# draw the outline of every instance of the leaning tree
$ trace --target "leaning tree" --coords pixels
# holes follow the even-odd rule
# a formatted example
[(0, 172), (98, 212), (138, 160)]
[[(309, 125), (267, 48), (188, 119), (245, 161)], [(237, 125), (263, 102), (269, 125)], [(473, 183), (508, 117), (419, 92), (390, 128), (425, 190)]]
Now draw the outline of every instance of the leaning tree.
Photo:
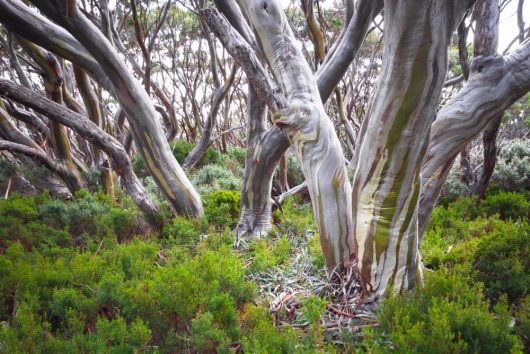
[[(357, 0), (348, 0), (343, 30), (332, 48), (327, 49), (312, 12), (313, 1), (303, 1), (304, 12), (315, 48), (315, 66), (307, 62), (278, 0), (215, 0), (215, 8), (203, 8), (200, 13), (201, 27), (215, 34), (248, 76), (247, 156), (241, 191), (241, 215), (236, 231), (238, 239), (262, 235), (270, 228), (271, 208), (271, 186), (275, 167), (290, 145), (300, 162), (310, 196), (329, 275), (332, 280), (358, 274), (366, 289), (376, 298), (384, 296), (390, 287), (399, 292), (412, 288), (421, 278), (420, 240), (435, 203), (455, 157), (467, 143), (499, 117), (503, 111), (530, 89), (530, 40), (523, 41), (517, 49), (505, 56), (496, 55), (499, 0), (427, 0), (423, 1)], [(116, 98), (131, 129), (131, 136), (151, 175), (177, 213), (198, 216), (203, 212), (200, 199), (171, 153), (154, 105), (148, 94), (154, 88), (149, 66), (132, 65), (144, 78), (143, 87), (133, 76), (117, 51), (107, 6), (101, 6), (101, 19), (89, 19), (74, 0), (31, 1), (40, 13), (19, 0), (0, 0), (0, 21), (10, 31), (39, 47), (71, 62)], [(355, 138), (355, 149), (350, 163), (355, 173), (350, 181), (340, 140), (324, 105), (334, 93), (340, 101), (340, 93), (335, 90), (357, 54), (373, 20), (382, 10), (384, 14), (384, 49), (380, 74), (359, 132)], [(121, 145), (85, 117), (45, 98), (1, 80), (0, 95), (32, 108), (58, 124), (69, 126), (108, 154), (117, 166), (130, 172), (130, 162)], [(439, 109), (448, 64), (447, 53), (454, 31), (474, 5), (480, 19), (476, 24), (476, 56), (470, 66), (469, 78), (457, 95)], [(157, 29), (150, 34), (143, 32), (136, 7), (133, 14), (136, 36), (146, 63), (150, 62)], [(68, 178), (76, 177), (67, 155), (55, 165), (40, 153), (42, 161)], [(223, 84), (216, 80), (211, 115), (233, 80), (230, 73)], [(19, 143), (1, 143), (0, 148), (16, 151), (39, 150), (29, 142), (19, 139)], [(137, 184), (134, 174), (128, 174), (129, 187), (134, 193), (140, 206), (143, 188)], [(199, 149), (211, 143), (211, 136), (205, 135)], [(176, 116), (171, 107), (165, 105), (166, 116)], [(150, 201), (142, 205), (145, 210), (156, 210)], [(160, 16), (166, 17), (169, 5), (163, 5)], [(197, 157), (190, 156), (188, 163), (193, 166)], [(274, 124), (267, 129), (267, 116)]]

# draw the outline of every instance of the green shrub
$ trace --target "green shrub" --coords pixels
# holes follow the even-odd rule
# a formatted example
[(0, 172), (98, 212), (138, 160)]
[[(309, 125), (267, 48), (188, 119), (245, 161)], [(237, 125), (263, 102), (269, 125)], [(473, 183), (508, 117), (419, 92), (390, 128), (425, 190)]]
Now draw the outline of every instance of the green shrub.
[(245, 167), (246, 155), (246, 150), (245, 148), (237, 147), (230, 147), (227, 152), (227, 157), (235, 159), (238, 163), (241, 168)]
[(273, 217), (274, 222), (279, 227), (282, 232), (291, 235), (296, 236), (305, 234), (309, 230), (316, 230), (316, 226), (313, 215), (311, 205), (309, 204), (301, 204), (296, 197), (292, 198), (287, 198), (284, 202), (281, 209), (274, 210)]
[(208, 193), (222, 189), (227, 190), (239, 190), (241, 183), (241, 179), (235, 176), (233, 172), (223, 166), (217, 165), (207, 165), (198, 170), (196, 175), (192, 180), (192, 182), (199, 192), (204, 195)]
[(199, 166), (202, 166), (214, 164), (220, 164), (222, 161), (221, 154), (216, 150), (212, 147), (210, 147), (212, 146), (208, 147), (201, 160)]
[[(497, 189), (508, 191), (524, 191), (529, 189), (530, 183), (530, 143), (528, 139), (514, 139), (503, 142), (499, 147), (495, 169), (492, 176), (490, 184), (490, 190)], [(467, 195), (471, 193), (470, 187), (462, 182), (463, 171), (459, 163), (455, 163), (450, 172), (441, 194), (440, 201), (446, 203), (454, 200), (463, 195)], [(482, 161), (481, 153), (475, 148), (470, 151), (471, 162)], [(480, 169), (477, 169), (477, 176), (481, 173)]]
[(288, 327), (281, 331), (273, 325), (271, 317), (267, 308), (263, 306), (250, 305), (246, 307), (245, 312), (242, 317), (243, 321), (242, 332), (244, 335), (242, 342), (244, 352), (251, 353), (283, 353), (287, 354), (301, 352), (298, 337), (299, 333), (298, 331)]
[(240, 195), (238, 191), (220, 190), (206, 194), (204, 198), (205, 212), (205, 216), (210, 224), (214, 224), (221, 228), (226, 228), (224, 227), (233, 228), (237, 223), (239, 212), (239, 201)]
[(290, 258), (289, 253), (292, 247), (287, 237), (283, 236), (278, 240), (273, 243), (263, 239), (252, 240), (249, 245), (250, 254), (253, 258), (252, 262), (248, 268), (250, 272), (256, 272), (263, 271), (287, 262)]
[[(195, 144), (188, 142), (184, 140), (176, 140), (170, 143), (170, 147), (175, 157), (180, 164), (182, 164), (187, 156), (193, 149), (195, 146)], [(216, 164), (221, 162), (221, 154), (212, 147), (208, 147), (203, 156), (197, 165), (198, 167), (211, 164)]]
[(182, 164), (189, 153), (193, 149), (195, 145), (192, 143), (188, 142), (184, 140), (176, 140), (170, 143), (170, 145), (171, 151), (179, 163), (180, 164)]
[(517, 307), (516, 316), (516, 323), (515, 332), (520, 336), (523, 341), (525, 345), (525, 353), (528, 353), (530, 350), (530, 295), (528, 295), (523, 299), (521, 300)]
[(321, 319), (326, 309), (327, 305), (327, 301), (319, 297), (315, 296), (309, 296), (303, 300), (301, 308), (302, 312), (302, 319), (307, 320), (310, 324), (308, 335), (305, 339), (305, 344), (310, 347), (319, 347), (323, 346), (323, 338), (324, 330), (321, 323)]
[(162, 233), (166, 245), (177, 245), (191, 247), (195, 246), (204, 227), (199, 220), (193, 220), (183, 217), (174, 217), (170, 223), (164, 225)]
[(500, 192), (497, 194), (489, 194), (480, 204), (479, 211), (489, 216), (497, 214), (503, 219), (509, 219), (516, 220), (519, 218), (530, 220), (530, 193)]
[(530, 144), (528, 139), (513, 139), (506, 142), (499, 147), (499, 152), (494, 172), (492, 178), (492, 183), (503, 190), (518, 191), (528, 190), (530, 186)]
[(486, 287), (486, 293), (493, 299), (497, 299), (501, 294), (506, 293), (511, 303), (516, 303), (530, 292), (530, 225), (525, 220), (517, 224), (511, 223), (505, 223), (502, 232), (493, 232), (482, 238), (477, 248), (474, 259), (473, 267), (477, 272), (476, 276), (477, 280), (483, 282)]
[(308, 244), (308, 252), (311, 257), (312, 262), (314, 266), (318, 269), (323, 269), (325, 265), (325, 262), (320, 242), (320, 237), (318, 233), (314, 233), (310, 238)]
[(391, 296), (380, 305), (377, 315), (380, 326), (367, 330), (363, 346), (368, 352), (379, 353), (395, 352), (400, 353), (502, 353), (517, 352), (521, 350), (521, 344), (517, 337), (511, 333), (511, 318), (506, 303), (500, 303), (495, 309), (495, 314), (490, 313), (488, 305), (484, 300), (482, 284), (478, 283), (470, 285), (466, 277), (441, 270), (427, 275), (424, 288), (416, 288), (409, 300), (407, 296)]
[(213, 315), (209, 312), (200, 315), (192, 321), (190, 333), (191, 337), (190, 340), (192, 348), (200, 352), (211, 352), (216, 351), (219, 353), (230, 353), (230, 340), (227, 336), (224, 330), (219, 327), (215, 322), (214, 324)]

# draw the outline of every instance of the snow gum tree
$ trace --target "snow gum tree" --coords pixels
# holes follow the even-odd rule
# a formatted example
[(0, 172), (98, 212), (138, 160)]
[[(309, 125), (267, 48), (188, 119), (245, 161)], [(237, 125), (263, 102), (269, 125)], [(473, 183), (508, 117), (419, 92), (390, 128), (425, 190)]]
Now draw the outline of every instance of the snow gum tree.
[[(530, 41), (522, 39), (519, 47), (503, 57), (496, 53), (500, 0), (356, 0), (347, 0), (344, 25), (333, 46), (327, 49), (313, 10), (314, 1), (303, 1), (303, 17), (307, 22), (316, 55), (311, 67), (290, 25), (279, 0), (214, 0), (215, 7), (205, 9), (203, 0), (194, 2), (200, 12), (200, 23), (208, 40), (215, 91), (199, 145), (184, 163), (188, 167), (194, 166), (211, 143), (216, 116), (235, 81), (239, 65), (248, 78), (247, 112), (246, 163), (241, 190), (241, 212), (236, 234), (237, 240), (264, 235), (271, 226), (271, 188), (275, 167), (290, 146), (299, 161), (310, 196), (330, 281), (357, 274), (372, 299), (383, 298), (389, 291), (404, 292), (422, 281), (419, 247), (423, 232), (454, 159), (469, 141), (486, 129), (493, 135), (503, 111), (530, 90)], [(105, 1), (101, 7), (101, 19), (89, 17), (75, 0), (31, 1), (33, 8), (19, 0), (0, 0), (0, 22), (38, 52), (48, 52), (74, 64), (79, 81), (83, 82), (80, 72), (114, 97), (119, 102), (121, 127), (126, 116), (134, 143), (152, 177), (176, 213), (195, 217), (203, 214), (200, 198), (170, 150), (168, 142), (176, 135), (175, 111), (151, 74), (151, 52), (157, 30), (148, 42), (140, 28), (141, 18), (134, 9), (135, 29), (145, 62), (145, 69), (133, 64), (133, 71), (143, 73), (143, 86), (132, 74), (116, 47), (124, 47), (112, 34), (111, 17)], [(109, 157), (138, 205), (152, 215), (158, 211), (132, 171), (127, 148), (99, 127), (102, 113), (87, 84), (82, 93), (89, 121), (82, 110), (75, 113), (63, 107), (61, 100), (51, 101), (1, 79), (0, 95), (48, 117), (52, 123), (72, 129)], [(384, 48), (380, 73), (358, 133), (349, 133), (352, 161), (346, 161), (338, 133), (325, 105), (329, 99), (343, 101), (337, 87), (359, 51), (373, 21), (382, 11)], [(441, 108), (440, 102), (448, 68), (447, 52), (454, 33), (464, 16), (476, 12), (475, 57), (470, 66), (469, 77), (459, 92)], [(10, 119), (2, 119), (0, 149), (32, 154), (66, 180), (77, 176), (66, 155), (57, 163), (31, 143), (14, 133)], [(222, 84), (218, 77), (216, 46), (210, 33), (214, 34), (236, 61)], [(162, 111), (173, 128), (165, 135), (157, 112)], [(161, 20), (171, 15), (168, 1), (161, 12)], [(162, 101), (163, 106), (152, 104), (150, 90)], [(348, 178), (347, 163), (353, 168), (353, 179)], [(273, 124), (267, 128), (268, 117)], [(142, 3), (133, 1), (133, 7)]]
[[(358, 2), (337, 45), (331, 50), (318, 72), (312, 73), (302, 55), (278, 1), (271, 0), (249, 1), (239, 0), (239, 5), (245, 15), (259, 45), (255, 45), (234, 21), (229, 9), (218, 7), (235, 29), (212, 11), (209, 23), (223, 43), (244, 69), (260, 97), (272, 112), (277, 130), (285, 134), (299, 159), (310, 193), (329, 275), (347, 274), (350, 269), (358, 271), (366, 289), (375, 298), (383, 297), (389, 289), (400, 292), (410, 289), (422, 279), (419, 242), (448, 170), (460, 148), (480, 132), (495, 114), (483, 106), (495, 103), (498, 110), (508, 106), (527, 92), (530, 86), (529, 55), (530, 44), (526, 41), (508, 57), (482, 56), (472, 64), (471, 78), (456, 99), (450, 101), (436, 116), (448, 66), (447, 52), (453, 32), (476, 1), (413, 1)], [(351, 192), (336, 134), (322, 108), (321, 101), (325, 101), (344, 73), (344, 65), (348, 66), (366, 33), (366, 21), (376, 15), (384, 6), (384, 31), (385, 45), (382, 68), (376, 89), (356, 143), (356, 150), (351, 163), (355, 171)], [(265, 169), (276, 164), (271, 157), (278, 156), (286, 149), (286, 144), (278, 144), (272, 127), (268, 132), (271, 143), (260, 140), (260, 149), (269, 151), (267, 159), (258, 159), (259, 153), (254, 150), (250, 169)], [(240, 226), (249, 235), (253, 234), (252, 219), (264, 218), (255, 207), (251, 216), (243, 214)], [(258, 64), (261, 56), (265, 57), (279, 88), (260, 78), (267, 77), (266, 71)], [(449, 120), (460, 120), (459, 112), (475, 123), (472, 129), (464, 129), (456, 122), (452, 128)], [(247, 182), (242, 188), (242, 197), (250, 190), (261, 192), (256, 184), (269, 182), (259, 179)], [(494, 83), (506, 91), (496, 90), (497, 96), (485, 95), (485, 91), (493, 93), (486, 83)], [(261, 188), (262, 194), (252, 196), (265, 202), (269, 200), (268, 188)], [(280, 100), (273, 97), (278, 91), (284, 96)], [(500, 6), (497, 1), (486, 1), (491, 6)], [(489, 36), (492, 32), (485, 31), (478, 36)], [(517, 79), (513, 69), (518, 66)], [(503, 80), (501, 73), (509, 75)]]

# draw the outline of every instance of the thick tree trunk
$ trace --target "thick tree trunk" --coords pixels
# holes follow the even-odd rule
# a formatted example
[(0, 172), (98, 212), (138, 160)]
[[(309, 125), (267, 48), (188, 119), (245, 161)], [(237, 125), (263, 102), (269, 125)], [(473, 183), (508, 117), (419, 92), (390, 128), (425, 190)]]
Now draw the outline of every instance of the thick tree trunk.
[(362, 127), (359, 145), (353, 163), (356, 170), (353, 183), (353, 213), (355, 225), (355, 235), (359, 249), (358, 267), (368, 290), (374, 292), (375, 298), (384, 296), (390, 285), (397, 292), (411, 288), (420, 278), (417, 225), (413, 222), (420, 191), (420, 167), (428, 142), (428, 134), (439, 100), (447, 68), (447, 48), (454, 28), (459, 22), (467, 6), (461, 1), (432, 0), (419, 2), (403, 2), (385, 1), (385, 45), (382, 70), (376, 92)]
[(289, 138), (300, 161), (312, 201), (314, 213), (319, 231), (321, 243), (329, 274), (342, 273), (344, 269), (351, 267), (355, 254), (355, 244), (352, 235), (351, 202), (351, 188), (348, 178), (340, 144), (332, 123), (325, 113), (316, 82), (309, 66), (305, 60), (292, 33), (279, 1), (261, 0), (259, 1), (246, 1), (243, 5), (256, 32), (265, 56), (287, 99), (288, 107), (275, 113), (274, 122)]
[[(254, 225), (254, 220), (259, 220), (258, 224), (270, 223), (270, 208), (266, 207), (271, 198), (271, 190), (266, 187), (272, 185), (273, 172), (281, 157), (289, 146), (286, 138), (277, 128), (273, 128), (266, 134), (270, 134), (269, 142), (263, 141), (259, 144), (265, 144), (266, 148), (259, 148), (260, 154), (253, 163), (247, 163), (243, 180), (241, 195), (242, 204), (248, 191), (252, 191), (252, 197), (255, 201), (251, 209), (249, 205), (241, 209), (240, 222), (236, 232), (241, 235), (248, 232), (252, 233), (246, 225)], [(350, 13), (347, 17), (346, 27), (337, 46), (332, 49), (333, 53), (329, 55), (317, 74), (317, 82), (322, 102), (325, 102), (335, 87), (340, 81), (357, 52), (368, 30), (369, 25), (373, 18), (382, 10), (383, 0), (373, 1), (367, 0), (359, 3), (352, 21), (353, 6), (349, 6)], [(247, 27), (245, 22), (240, 20), (243, 18), (233, 0), (224, 2), (216, 1), (217, 6), (244, 39), (241, 43), (228, 38), (223, 43), (228, 50), (231, 46), (234, 50), (230, 53), (238, 60), (249, 62), (242, 48), (247, 41), (249, 51), (259, 50), (254, 42), (254, 37)], [(268, 81), (258, 68), (253, 67), (246, 72), (253, 86), (257, 87), (259, 96), (273, 111), (284, 106), (283, 98), (279, 98), (274, 89), (261, 90), (262, 86)], [(231, 30), (225, 26), (218, 25), (207, 19), (208, 24), (214, 27), (213, 31), (219, 36), (223, 32), (227, 33)], [(254, 154), (249, 148), (247, 159), (252, 159)], [(258, 234), (262, 234), (263, 228), (260, 226)], [(254, 118), (250, 117), (249, 122)], [(263, 174), (263, 170), (268, 172)]]
[(422, 193), (418, 210), (419, 232), (420, 238), (423, 233), (430, 217), (435, 203), (441, 191), (455, 157), (463, 146), (484, 129), (506, 109), (530, 90), (530, 41), (527, 40), (511, 54), (505, 57), (493, 56), (482, 56), (475, 58), (471, 65), (471, 72), (469, 80), (458, 94), (453, 98), (438, 112), (436, 121), (432, 125), (428, 150), (422, 165)]

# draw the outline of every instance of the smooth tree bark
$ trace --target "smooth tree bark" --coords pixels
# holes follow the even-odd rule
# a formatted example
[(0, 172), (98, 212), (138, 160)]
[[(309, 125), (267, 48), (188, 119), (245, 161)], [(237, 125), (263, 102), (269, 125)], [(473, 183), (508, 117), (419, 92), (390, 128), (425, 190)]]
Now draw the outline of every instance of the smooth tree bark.
[(352, 162), (355, 172), (353, 182), (353, 215), (355, 226), (355, 236), (358, 246), (358, 267), (365, 285), (375, 298), (384, 297), (391, 286), (395, 292), (411, 289), (421, 277), (419, 257), (419, 238), (414, 217), (420, 193), (420, 167), (427, 147), (429, 130), (437, 108), (447, 69), (447, 49), (453, 32), (472, 1), (431, 0), (419, 2), (404, 2), (384, 1), (384, 31), (385, 45), (379, 82), (361, 129), (356, 155)]
[(528, 39), (515, 50), (507, 56), (481, 56), (474, 59), (470, 67), (471, 71), (469, 79), (461, 90), (438, 112), (437, 117), (431, 128), (429, 147), (422, 166), (422, 192), (418, 210), (419, 228), (419, 235), (423, 234), (437, 199), (456, 156), (461, 148), (484, 129), (506, 109), (523, 96), (530, 90), (530, 39)]
[(348, 178), (340, 144), (331, 121), (326, 115), (315, 79), (309, 65), (306, 61), (290, 28), (279, 1), (262, 0), (258, 1), (240, 1), (254, 29), (263, 52), (287, 102), (287, 108), (273, 112), (274, 122), (288, 137), (301, 164), (311, 199), (329, 276), (343, 273), (345, 269), (349, 269), (355, 256), (355, 245), (351, 236), (352, 231), (351, 206), (351, 187)]
[(19, 103), (36, 111), (59, 123), (64, 125), (74, 130), (88, 141), (106, 153), (112, 158), (117, 174), (122, 180), (123, 185), (130, 194), (133, 200), (142, 212), (144, 212), (150, 221), (155, 221), (159, 210), (157, 206), (132, 170), (132, 165), (127, 153), (119, 142), (100, 128), (87, 118), (38, 94), (31, 90), (3, 79), (0, 79), (0, 95)]
[(165, 138), (156, 111), (147, 94), (139, 82), (133, 77), (108, 40), (78, 9), (75, 1), (64, 2), (60, 1), (34, 2), (35, 6), (52, 19), (63, 27), (58, 26), (42, 16), (18, 0), (1, 0), (0, 5), (0, 20), (7, 28), (70, 61), (84, 69), (102, 86), (117, 98), (129, 121), (136, 144), (149, 172), (176, 213), (191, 216), (198, 216), (203, 214), (202, 204), (198, 195), (173, 155)]
[[(256, 138), (251, 135), (256, 130), (249, 127), (247, 145), (247, 162), (243, 179), (241, 191), (240, 219), (237, 229), (238, 237), (248, 237), (264, 235), (271, 226), (270, 221), (270, 212), (271, 190), (265, 187), (272, 184), (273, 172), (279, 161), (290, 145), (281, 130), (274, 127), (256, 134)], [(235, 41), (236, 36), (230, 29), (226, 20), (218, 19), (217, 25), (210, 23), (217, 18), (214, 13), (207, 17), (208, 24), (214, 27), (213, 31), (220, 37), (225, 38), (223, 44), (243, 67), (247, 64), (246, 74), (260, 99), (273, 111), (286, 106), (285, 98), (279, 96), (275, 85), (271, 83), (265, 71), (260, 66), (255, 64), (263, 56), (253, 34), (245, 21), (243, 15), (234, 0), (222, 1), (215, 1), (218, 8), (243, 39), (242, 41)], [(316, 74), (316, 78), (322, 101), (325, 102), (339, 82), (357, 53), (368, 30), (369, 24), (382, 9), (383, 1), (358, 1), (354, 17), (353, 4), (348, 3), (349, 11), (345, 20), (345, 27), (337, 43), (328, 54), (325, 61)], [(255, 119), (251, 114), (248, 119), (249, 126)], [(251, 60), (249, 53), (255, 51), (255, 58)], [(266, 139), (259, 134), (267, 134)], [(256, 157), (254, 151), (260, 152)], [(252, 194), (252, 199), (246, 196)], [(254, 163), (249, 162), (253, 157)], [(252, 225), (259, 225), (256, 229)]]
[(249, 85), (248, 105), (247, 152), (241, 189), (240, 210), (239, 222), (236, 228), (236, 245), (240, 240), (266, 235), (271, 227), (272, 206), (271, 195), (272, 183), (277, 163), (289, 146), (289, 139), (276, 127), (266, 131), (267, 108), (255, 92), (253, 87)]

